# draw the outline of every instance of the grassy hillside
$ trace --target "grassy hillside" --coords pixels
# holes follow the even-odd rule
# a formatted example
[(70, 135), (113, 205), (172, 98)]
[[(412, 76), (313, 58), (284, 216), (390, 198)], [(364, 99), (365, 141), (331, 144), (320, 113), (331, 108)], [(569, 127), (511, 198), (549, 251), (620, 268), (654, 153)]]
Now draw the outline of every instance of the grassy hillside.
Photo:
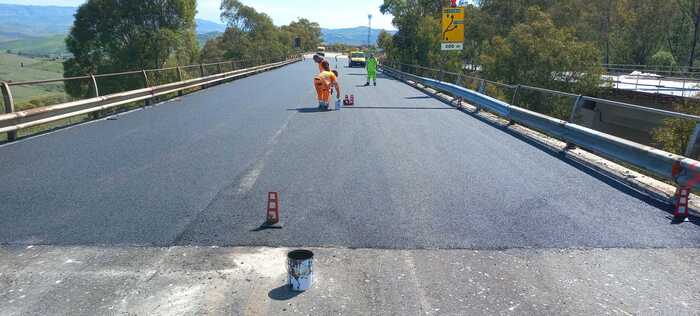
[(68, 53), (65, 43), (65, 35), (54, 35), (54, 36), (39, 38), (29, 38), (23, 39), (0, 43), (0, 51), (7, 53), (38, 57), (49, 56), (66, 56)]
[(19, 39), (27, 37), (43, 37), (60, 34), (67, 34), (73, 22), (76, 8), (72, 7), (46, 6), (18, 5), (8, 4), (0, 4), (0, 36), (11, 38)]
[[(63, 70), (61, 61), (25, 57), (9, 54), (0, 53), (0, 81), (24, 81), (61, 78)], [(65, 94), (64, 88), (62, 83), (50, 83), (50, 84), (19, 86), (12, 86), (12, 92), (17, 110), (34, 107), (48, 103), (57, 103), (70, 98)]]

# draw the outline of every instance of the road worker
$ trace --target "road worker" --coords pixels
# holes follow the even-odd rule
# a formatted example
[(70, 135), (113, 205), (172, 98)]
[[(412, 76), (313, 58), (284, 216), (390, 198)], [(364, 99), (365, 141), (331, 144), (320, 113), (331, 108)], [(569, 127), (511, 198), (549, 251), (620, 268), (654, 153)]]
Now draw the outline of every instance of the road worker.
[(377, 84), (376, 82), (378, 62), (376, 58), (375, 58), (373, 54), (370, 54), (368, 59), (366, 60), (367, 80), (365, 86), (369, 86), (370, 85), (370, 81), (373, 81), (375, 87)]
[(338, 82), (337, 71), (331, 71), (329, 62), (325, 60), (320, 63), (320, 64), (323, 71), (314, 78), (314, 86), (316, 90), (319, 103), (319, 109), (328, 110), (330, 101), (331, 89), (335, 89), (337, 98), (340, 99), (340, 86)]

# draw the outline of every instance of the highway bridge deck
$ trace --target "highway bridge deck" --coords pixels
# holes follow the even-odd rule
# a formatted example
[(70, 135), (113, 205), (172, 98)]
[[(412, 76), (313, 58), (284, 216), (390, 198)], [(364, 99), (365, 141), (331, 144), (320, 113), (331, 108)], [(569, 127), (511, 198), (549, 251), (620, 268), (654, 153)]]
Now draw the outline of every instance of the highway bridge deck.
[[(66, 129), (0, 147), (0, 201), (0, 242), (5, 244), (112, 245), (333, 246), (379, 248), (449, 248), (494, 249), (526, 247), (558, 248), (563, 247), (686, 247), (700, 245), (700, 225), (671, 225), (669, 208), (600, 175), (562, 159), (526, 141), (454, 109), (398, 81), (381, 76), (377, 87), (361, 87), (365, 80), (362, 69), (340, 67), (343, 92), (355, 94), (357, 105), (338, 112), (317, 112), (310, 80), (317, 68), (308, 61), (198, 92), (154, 107), (119, 115), (116, 120), (103, 120)], [(264, 218), (266, 192), (280, 191), (284, 229), (257, 231)]]
[[(317, 112), (311, 79), (317, 68), (308, 61), (200, 91), (163, 104), (0, 146), (0, 315), (193, 315), (283, 315), (428, 315), (515, 314), (556, 315), (645, 314), (696, 315), (700, 307), (700, 274), (698, 270), (700, 235), (698, 221), (672, 225), (669, 207), (477, 118), (454, 109), (402, 83), (380, 75), (378, 87), (364, 87), (363, 70), (340, 67), (343, 90), (356, 96), (356, 106), (337, 112)], [(314, 289), (301, 294), (286, 289), (285, 254), (291, 247), (310, 247), (316, 253)], [(280, 191), (283, 228), (261, 230), (268, 191)]]

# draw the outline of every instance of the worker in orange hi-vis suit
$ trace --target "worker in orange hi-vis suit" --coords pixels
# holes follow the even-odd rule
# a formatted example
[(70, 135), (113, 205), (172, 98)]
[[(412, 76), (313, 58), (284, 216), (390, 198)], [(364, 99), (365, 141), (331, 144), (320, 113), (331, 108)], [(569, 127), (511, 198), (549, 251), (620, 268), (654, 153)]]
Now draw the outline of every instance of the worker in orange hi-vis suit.
[(314, 78), (314, 86), (316, 90), (320, 109), (328, 110), (329, 108), (331, 88), (335, 88), (337, 97), (339, 99), (341, 94), (340, 89), (340, 85), (338, 84), (337, 73), (336, 71), (330, 71), (330, 66), (328, 62), (324, 60), (321, 64), (323, 71)]

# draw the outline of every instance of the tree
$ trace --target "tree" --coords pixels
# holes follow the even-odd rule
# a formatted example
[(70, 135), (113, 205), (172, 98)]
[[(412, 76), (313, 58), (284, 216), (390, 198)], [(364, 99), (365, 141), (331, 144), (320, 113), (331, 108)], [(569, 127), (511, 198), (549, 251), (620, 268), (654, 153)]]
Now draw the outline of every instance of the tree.
[(377, 42), (377, 46), (385, 51), (387, 51), (391, 49), (392, 43), (392, 37), (389, 32), (385, 30), (381, 30), (378, 35)]
[[(685, 155), (685, 150), (696, 125), (696, 121), (680, 118), (668, 118), (663, 120), (663, 122), (661, 126), (653, 130), (652, 135), (653, 140), (656, 146), (661, 149), (669, 152), (681, 155)], [(691, 114), (700, 116), (700, 112), (697, 107), (693, 102), (681, 101), (674, 104), (672, 110), (676, 112)], [(691, 158), (696, 159), (699, 157), (692, 157)]]
[(289, 33), (292, 39), (295, 38), (300, 38), (301, 44), (300, 50), (306, 52), (315, 50), (319, 46), (322, 41), (321, 36), (321, 29), (318, 23), (309, 21), (308, 19), (300, 18), (296, 21), (294, 21), (287, 25), (281, 27), (281, 31)]
[(536, 7), (528, 9), (528, 17), (524, 23), (515, 25), (506, 37), (497, 36), (492, 39), (489, 47), (481, 56), (482, 67), (487, 78), (508, 83), (526, 84), (582, 93), (597, 89), (600, 82), (600, 54), (593, 43), (577, 41), (573, 29), (557, 27), (549, 16)]
[[(223, 0), (221, 4), (221, 19), (227, 23), (227, 28), (221, 36), (207, 40), (202, 52), (202, 61), (215, 61), (223, 59), (244, 60), (256, 60), (260, 61), (272, 58), (277, 58), (300, 51), (310, 51), (315, 49), (321, 42), (320, 26), (316, 23), (303, 18), (281, 27), (276, 27), (269, 16), (241, 3), (237, 0)], [(300, 38), (301, 46), (295, 50), (294, 43), (296, 38)]]
[(650, 59), (649, 65), (659, 66), (672, 67), (678, 66), (677, 65), (676, 61), (674, 57), (670, 52), (662, 50), (653, 55)]
[(392, 23), (398, 28), (398, 32), (392, 37), (390, 53), (388, 58), (408, 64), (418, 64), (430, 67), (440, 67), (446, 70), (461, 70), (462, 58), (460, 52), (444, 52), (440, 50), (441, 24), (440, 19), (442, 6), (447, 4), (447, 1), (416, 0), (385, 0), (380, 8), (382, 14), (393, 14)]
[(615, 63), (621, 63), (646, 64), (651, 56), (659, 50), (664, 44), (666, 35), (664, 31), (671, 27), (671, 18), (673, 15), (673, 2), (668, 1), (648, 0), (618, 0), (616, 9), (619, 13), (620, 22), (611, 34), (612, 45), (616, 48), (612, 55)]
[[(67, 48), (73, 56), (64, 62), (64, 76), (68, 77), (99, 73), (117, 72), (150, 68), (161, 68), (169, 62), (189, 63), (196, 58), (197, 50), (195, 35), (195, 24), (196, 0), (89, 0), (78, 8), (74, 24), (66, 41)], [(106, 93), (143, 85), (134, 80), (122, 81), (113, 80), (100, 87)], [(84, 95), (87, 89), (85, 84), (81, 85), (73, 83), (67, 86), (67, 91), (73, 95)]]
[(700, 0), (678, 0), (679, 7), (683, 13), (692, 23), (692, 36), (691, 40), (689, 57), (688, 62), (688, 67), (693, 67), (696, 55), (695, 54), (699, 36), (698, 32), (700, 28)]

